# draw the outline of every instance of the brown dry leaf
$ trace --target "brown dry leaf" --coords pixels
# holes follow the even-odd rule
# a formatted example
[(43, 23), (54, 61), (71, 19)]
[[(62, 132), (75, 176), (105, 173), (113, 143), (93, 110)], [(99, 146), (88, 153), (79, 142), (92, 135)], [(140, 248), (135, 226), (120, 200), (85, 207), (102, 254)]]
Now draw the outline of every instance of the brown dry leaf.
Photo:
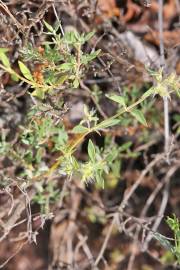
[[(68, 216), (68, 218), (64, 218), (61, 212), (57, 213), (53, 223), (51, 227), (50, 244), (50, 249), (52, 253), (52, 265), (56, 264), (58, 262), (63, 262), (66, 264), (71, 264), (71, 257), (72, 259), (75, 254), (74, 252), (73, 254), (73, 247), (72, 243), (74, 243), (77, 239), (78, 226), (77, 226), (76, 222), (79, 206), (80, 208), (81, 197), (81, 193), (78, 193), (76, 189), (72, 189), (71, 192), (70, 196), (71, 200), (69, 202)], [(76, 255), (79, 256), (79, 251)], [(80, 258), (74, 258), (77, 260)]]
[[(172, 17), (176, 15), (177, 12), (176, 3), (174, 0), (169, 0), (164, 4), (163, 11), (163, 15), (165, 20), (171, 19)], [(156, 0), (152, 0), (154, 1), (151, 1), (151, 4), (147, 10), (149, 10), (149, 11), (154, 13), (158, 13), (159, 9), (159, 5), (157, 1)]]
[(107, 1), (102, 0), (98, 0), (98, 6), (99, 10), (103, 13), (100, 16), (96, 18), (97, 23), (100, 23), (106, 19), (112, 18), (114, 16), (120, 16), (120, 11), (118, 7), (117, 9), (116, 2), (115, 0), (105, 0)]
[(132, 0), (128, 0), (127, 8), (127, 12), (126, 13), (123, 17), (123, 20), (126, 22), (130, 21), (132, 19), (137, 16), (141, 13), (142, 9), (141, 7), (133, 3)]
[[(170, 48), (174, 47), (178, 45), (180, 41), (180, 29), (174, 29), (176, 30), (168, 31), (164, 31), (164, 42), (165, 46)], [(158, 46), (159, 46), (159, 32), (155, 31), (150, 32), (152, 33), (147, 33), (144, 37), (145, 40), (154, 44)]]
[(172, 0), (170, 0), (164, 5), (164, 9), (163, 12), (164, 18), (165, 20), (169, 20), (177, 14), (177, 8), (176, 1)]
[(126, 22), (130, 21), (132, 18), (140, 14), (142, 8), (139, 6), (133, 3), (132, 0), (128, 0), (127, 7), (127, 11), (125, 15), (123, 17), (121, 13), (120, 14), (120, 9), (117, 7), (116, 2), (115, 0), (105, 0), (107, 1), (102, 0), (98, 0), (98, 7), (102, 14), (100, 22), (103, 20), (110, 18), (111, 18), (114, 16), (119, 16), (121, 15), (123, 21)]
[[(124, 16), (123, 18), (125, 22), (129, 22), (132, 18), (138, 15), (140, 15), (138, 21), (135, 23), (130, 24), (129, 23), (128, 28), (136, 32), (141, 32), (143, 33), (147, 31), (147, 27), (148, 25), (153, 29), (157, 29), (157, 19), (158, 15), (159, 7), (157, 0), (151, 0), (151, 3), (149, 7), (140, 7), (138, 6), (134, 3), (130, 4), (132, 0), (129, 0), (129, 3), (127, 7), (128, 8), (127, 12)], [(163, 9), (164, 25), (164, 29), (168, 29), (173, 17), (174, 17), (178, 14), (178, 10), (176, 4), (174, 0), (168, 0), (164, 5)]]

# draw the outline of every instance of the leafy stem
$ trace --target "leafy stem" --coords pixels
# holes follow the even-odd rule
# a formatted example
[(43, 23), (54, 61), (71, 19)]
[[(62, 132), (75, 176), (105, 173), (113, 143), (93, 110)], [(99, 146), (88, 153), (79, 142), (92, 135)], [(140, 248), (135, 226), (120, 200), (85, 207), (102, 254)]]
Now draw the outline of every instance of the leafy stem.
[[(74, 151), (76, 151), (78, 145), (83, 142), (84, 138), (88, 135), (93, 132), (98, 132), (98, 130), (100, 130), (103, 125), (107, 120), (104, 120), (104, 121), (89, 129), (84, 133), (69, 147), (68, 152), (69, 155), (72, 155)], [(119, 112), (112, 116), (113, 117), (108, 118), (108, 122), (109, 121), (116, 119), (121, 115), (126, 112), (129, 112), (138, 105), (145, 100), (153, 93), (153, 89), (149, 89), (145, 94), (143, 94), (141, 98), (134, 103), (127, 107), (122, 108)], [(58, 157), (56, 162), (52, 165), (48, 171), (44, 176), (51, 176), (52, 174), (58, 167), (61, 163), (62, 161), (61, 156), (64, 154), (60, 153), (62, 154)], [(66, 153), (67, 155), (67, 152)]]

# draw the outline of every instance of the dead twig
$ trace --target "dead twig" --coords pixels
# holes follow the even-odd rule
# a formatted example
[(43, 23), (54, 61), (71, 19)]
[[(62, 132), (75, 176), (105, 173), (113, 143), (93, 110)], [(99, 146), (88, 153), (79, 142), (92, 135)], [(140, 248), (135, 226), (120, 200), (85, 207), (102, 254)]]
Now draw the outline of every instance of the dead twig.
[(133, 184), (131, 188), (125, 196), (119, 207), (119, 211), (123, 210), (127, 204), (130, 198), (141, 183), (143, 180), (145, 176), (159, 161), (163, 159), (164, 155), (165, 154), (160, 154), (156, 156), (148, 165), (142, 172), (138, 180)]
[(28, 243), (28, 240), (20, 244), (16, 251), (3, 263), (0, 265), (0, 269), (3, 269), (8, 262), (18, 254), (21, 249), (22, 249), (24, 245)]
[[(168, 97), (164, 96), (166, 97), (163, 97), (164, 105), (164, 131), (165, 143), (164, 150), (165, 148), (166, 159), (169, 164), (169, 154), (170, 136), (169, 117), (169, 110), (168, 101)], [(165, 68), (165, 60), (164, 47), (163, 28), (163, 0), (158, 0), (159, 2), (158, 19), (159, 27), (159, 31), (160, 49), (160, 64), (161, 68)]]
[[(26, 208), (26, 202), (24, 200), (24, 194), (22, 194), (19, 198), (17, 203), (15, 204), (14, 202), (14, 206), (12, 212), (11, 210), (11, 214), (6, 222), (4, 220), (4, 227), (3, 225), (4, 233), (0, 238), (0, 242), (4, 240), (12, 229), (16, 223), (19, 219), (22, 213)], [(29, 201), (35, 194), (35, 189), (32, 188), (28, 193), (28, 195)]]
[(17, 20), (12, 14), (9, 10), (7, 6), (7, 5), (4, 4), (3, 1), (0, 0), (0, 7), (4, 10), (6, 14), (8, 14), (11, 19), (12, 19), (14, 23), (20, 31), (23, 31), (23, 25), (20, 24), (18, 20), (17, 22)]
[[(156, 232), (161, 222), (163, 217), (164, 217), (164, 212), (165, 212), (168, 201), (169, 195), (169, 190), (170, 180), (172, 176), (175, 172), (177, 169), (177, 165), (176, 165), (172, 167), (168, 172), (165, 179), (165, 186), (163, 192), (161, 204), (156, 218), (154, 223), (152, 227), (152, 230)], [(153, 233), (149, 232), (143, 244), (142, 251), (146, 251), (148, 247), (149, 242), (150, 242), (153, 237)]]

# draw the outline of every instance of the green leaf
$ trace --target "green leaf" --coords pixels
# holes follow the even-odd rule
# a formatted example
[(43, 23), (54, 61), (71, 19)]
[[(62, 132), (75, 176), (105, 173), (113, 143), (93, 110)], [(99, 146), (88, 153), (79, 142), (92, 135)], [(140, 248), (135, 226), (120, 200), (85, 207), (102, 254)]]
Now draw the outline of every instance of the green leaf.
[(167, 238), (159, 233), (157, 232), (156, 231), (153, 235), (154, 238), (159, 241), (162, 246), (167, 249), (174, 253), (174, 248), (171, 244), (169, 240), (167, 240)]
[(78, 32), (74, 29), (72, 30), (74, 31), (70, 30), (65, 32), (65, 34), (63, 38), (64, 42), (69, 44), (70, 46), (70, 44), (76, 46), (74, 45), (78, 43), (76, 42), (80, 43), (79, 42), (80, 37)]
[(91, 61), (97, 57), (101, 51), (100, 48), (99, 50), (92, 52), (89, 54), (87, 54), (81, 55), (81, 63), (85, 65), (86, 65)]
[(86, 35), (85, 36), (84, 40), (87, 41), (89, 40), (94, 36), (95, 32), (96, 31), (91, 31), (93, 32), (90, 32)]
[(90, 53), (87, 57), (88, 57), (88, 61), (90, 61), (94, 59), (100, 54), (101, 50), (102, 49), (98, 49), (98, 50)]
[(176, 233), (176, 230), (177, 232), (180, 228), (180, 222), (176, 216), (174, 213), (172, 219), (171, 217), (167, 217), (167, 220), (166, 221), (170, 228)]
[(177, 122), (180, 122), (180, 114), (176, 114), (173, 116), (173, 120)]
[(132, 144), (132, 142), (126, 142), (128, 143), (124, 143), (121, 147), (120, 145), (119, 150), (120, 152), (128, 150)]
[(44, 23), (47, 29), (52, 33), (54, 32), (54, 30), (52, 26), (45, 21), (44, 22)]
[(20, 70), (25, 78), (31, 81), (33, 81), (33, 78), (30, 71), (25, 65), (23, 62), (19, 61), (18, 62)]
[(142, 112), (143, 111), (137, 110), (139, 109), (135, 109), (129, 112), (142, 124), (146, 126), (147, 126), (147, 123), (145, 118)]
[(40, 99), (44, 99), (45, 94), (43, 90), (40, 88), (38, 88), (32, 92), (32, 96), (35, 96), (39, 98)]
[(89, 129), (81, 125), (76, 125), (78, 126), (75, 126), (72, 130), (73, 133), (86, 133)]
[(108, 154), (106, 158), (106, 160), (108, 163), (112, 163), (112, 161), (116, 159), (118, 153), (112, 150), (111, 153)]
[(110, 96), (106, 95), (108, 98), (118, 103), (124, 107), (126, 107), (125, 98), (121, 96), (115, 95)]
[(66, 75), (64, 75), (59, 78), (58, 79), (56, 82), (56, 85), (60, 86), (61, 85), (68, 79), (68, 76)]
[(16, 82), (20, 81), (19, 80), (19, 78), (15, 75), (17, 74), (11, 74), (11, 79)]
[(74, 88), (78, 88), (79, 86), (79, 82), (78, 78), (75, 78), (74, 82), (73, 80), (73, 86)]
[(176, 93), (178, 97), (179, 99), (180, 97), (180, 90), (178, 89), (177, 88)]
[(0, 59), (4, 66), (8, 68), (10, 68), (10, 62), (8, 58), (5, 53), (9, 50), (5, 48), (0, 48)]
[(96, 153), (94, 145), (92, 141), (93, 140), (89, 140), (88, 145), (88, 154), (92, 162), (93, 161), (94, 162), (95, 161), (95, 157)]
[(73, 64), (71, 63), (64, 63), (60, 65), (59, 68), (60, 69), (65, 71), (69, 71), (73, 66)]
[(5, 53), (9, 51), (9, 49), (7, 48), (0, 48), (0, 53)]
[[(104, 120), (104, 121), (97, 125), (97, 129), (101, 129), (116, 125), (121, 121), (118, 119), (106, 119), (108, 120)], [(95, 128), (96, 130), (96, 127)]]
[(97, 171), (95, 174), (95, 178), (98, 185), (100, 187), (104, 189), (104, 180), (101, 174), (102, 173)]

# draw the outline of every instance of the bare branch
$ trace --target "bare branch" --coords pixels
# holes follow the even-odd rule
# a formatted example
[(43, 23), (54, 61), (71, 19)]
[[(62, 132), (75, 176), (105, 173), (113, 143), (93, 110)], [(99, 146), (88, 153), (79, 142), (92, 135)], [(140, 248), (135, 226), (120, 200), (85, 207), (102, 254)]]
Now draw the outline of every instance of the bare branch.
[[(163, 97), (164, 103), (164, 129), (165, 145), (164, 147), (166, 155), (166, 159), (169, 164), (169, 153), (170, 135), (169, 118), (169, 110), (168, 101), (168, 97)], [(160, 49), (160, 66), (163, 68), (165, 68), (165, 61), (164, 46), (163, 29), (163, 0), (159, 0), (159, 10), (158, 14), (159, 30)]]

